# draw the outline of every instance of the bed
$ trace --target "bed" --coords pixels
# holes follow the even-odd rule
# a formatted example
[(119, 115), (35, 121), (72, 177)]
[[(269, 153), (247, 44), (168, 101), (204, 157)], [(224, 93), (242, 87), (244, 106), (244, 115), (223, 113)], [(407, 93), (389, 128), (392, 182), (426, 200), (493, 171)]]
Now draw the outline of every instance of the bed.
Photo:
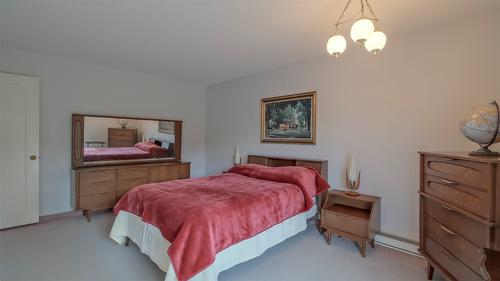
[(109, 236), (122, 246), (130, 239), (162, 270), (166, 272), (166, 281), (183, 281), (188, 280), (203, 281), (216, 280), (219, 273), (237, 264), (256, 257), (269, 248), (306, 229), (306, 221), (315, 215), (316, 207), (313, 197), (325, 191), (329, 186), (315, 169), (300, 167), (300, 165), (272, 168), (256, 164), (239, 165), (232, 168), (225, 174), (209, 177), (143, 185), (133, 189), (118, 202), (114, 209), (117, 216)]
[(102, 147), (104, 148), (90, 147), (84, 148), (84, 162), (104, 161), (121, 160), (148, 159), (151, 158), (158, 158), (171, 157), (173, 154), (171, 149), (164, 148), (157, 145), (151, 142), (142, 142), (138, 143), (131, 147)]

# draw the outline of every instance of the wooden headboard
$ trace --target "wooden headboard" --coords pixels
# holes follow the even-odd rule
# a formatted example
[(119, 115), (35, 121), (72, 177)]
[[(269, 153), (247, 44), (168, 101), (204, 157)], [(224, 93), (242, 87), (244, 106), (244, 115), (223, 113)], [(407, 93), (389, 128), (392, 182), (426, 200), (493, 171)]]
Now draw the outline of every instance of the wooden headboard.
[(253, 164), (258, 164), (262, 165), (275, 167), (286, 166), (301, 166), (308, 167), (316, 169), (325, 180), (328, 181), (328, 160), (316, 160), (304, 159), (285, 157), (263, 156), (259, 155), (248, 155), (248, 163)]

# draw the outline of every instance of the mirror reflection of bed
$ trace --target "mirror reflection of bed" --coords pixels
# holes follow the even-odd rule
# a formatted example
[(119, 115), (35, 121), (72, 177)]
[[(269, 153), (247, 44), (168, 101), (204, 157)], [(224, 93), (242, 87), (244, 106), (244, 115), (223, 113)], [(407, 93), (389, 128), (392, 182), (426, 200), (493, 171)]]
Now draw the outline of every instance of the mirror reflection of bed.
[(154, 159), (168, 159), (174, 157), (175, 137), (175, 122), (171, 121), (150, 120), (140, 119), (127, 119), (104, 117), (84, 116), (84, 162), (112, 161), (123, 160)]

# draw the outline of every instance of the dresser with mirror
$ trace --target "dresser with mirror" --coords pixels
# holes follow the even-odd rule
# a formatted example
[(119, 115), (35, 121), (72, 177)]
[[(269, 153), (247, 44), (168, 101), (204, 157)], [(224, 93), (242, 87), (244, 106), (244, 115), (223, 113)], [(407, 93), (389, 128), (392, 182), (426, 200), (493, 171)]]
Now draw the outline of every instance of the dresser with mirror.
[(113, 208), (117, 201), (132, 188), (142, 184), (188, 178), (190, 177), (190, 163), (181, 160), (182, 140), (182, 121), (118, 116), (107, 116), (84, 114), (72, 114), (72, 145), (71, 162), (72, 166), (71, 179), (74, 192), (75, 209), (83, 211), (89, 222), (93, 211)]

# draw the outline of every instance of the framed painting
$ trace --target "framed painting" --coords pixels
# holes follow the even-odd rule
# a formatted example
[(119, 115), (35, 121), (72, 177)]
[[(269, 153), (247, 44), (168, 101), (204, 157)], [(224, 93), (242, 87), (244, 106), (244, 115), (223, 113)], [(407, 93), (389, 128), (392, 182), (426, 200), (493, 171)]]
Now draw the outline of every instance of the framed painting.
[(316, 140), (316, 92), (307, 92), (304, 93), (282, 96), (261, 99), (261, 142), (297, 143), (302, 144), (315, 144)]

